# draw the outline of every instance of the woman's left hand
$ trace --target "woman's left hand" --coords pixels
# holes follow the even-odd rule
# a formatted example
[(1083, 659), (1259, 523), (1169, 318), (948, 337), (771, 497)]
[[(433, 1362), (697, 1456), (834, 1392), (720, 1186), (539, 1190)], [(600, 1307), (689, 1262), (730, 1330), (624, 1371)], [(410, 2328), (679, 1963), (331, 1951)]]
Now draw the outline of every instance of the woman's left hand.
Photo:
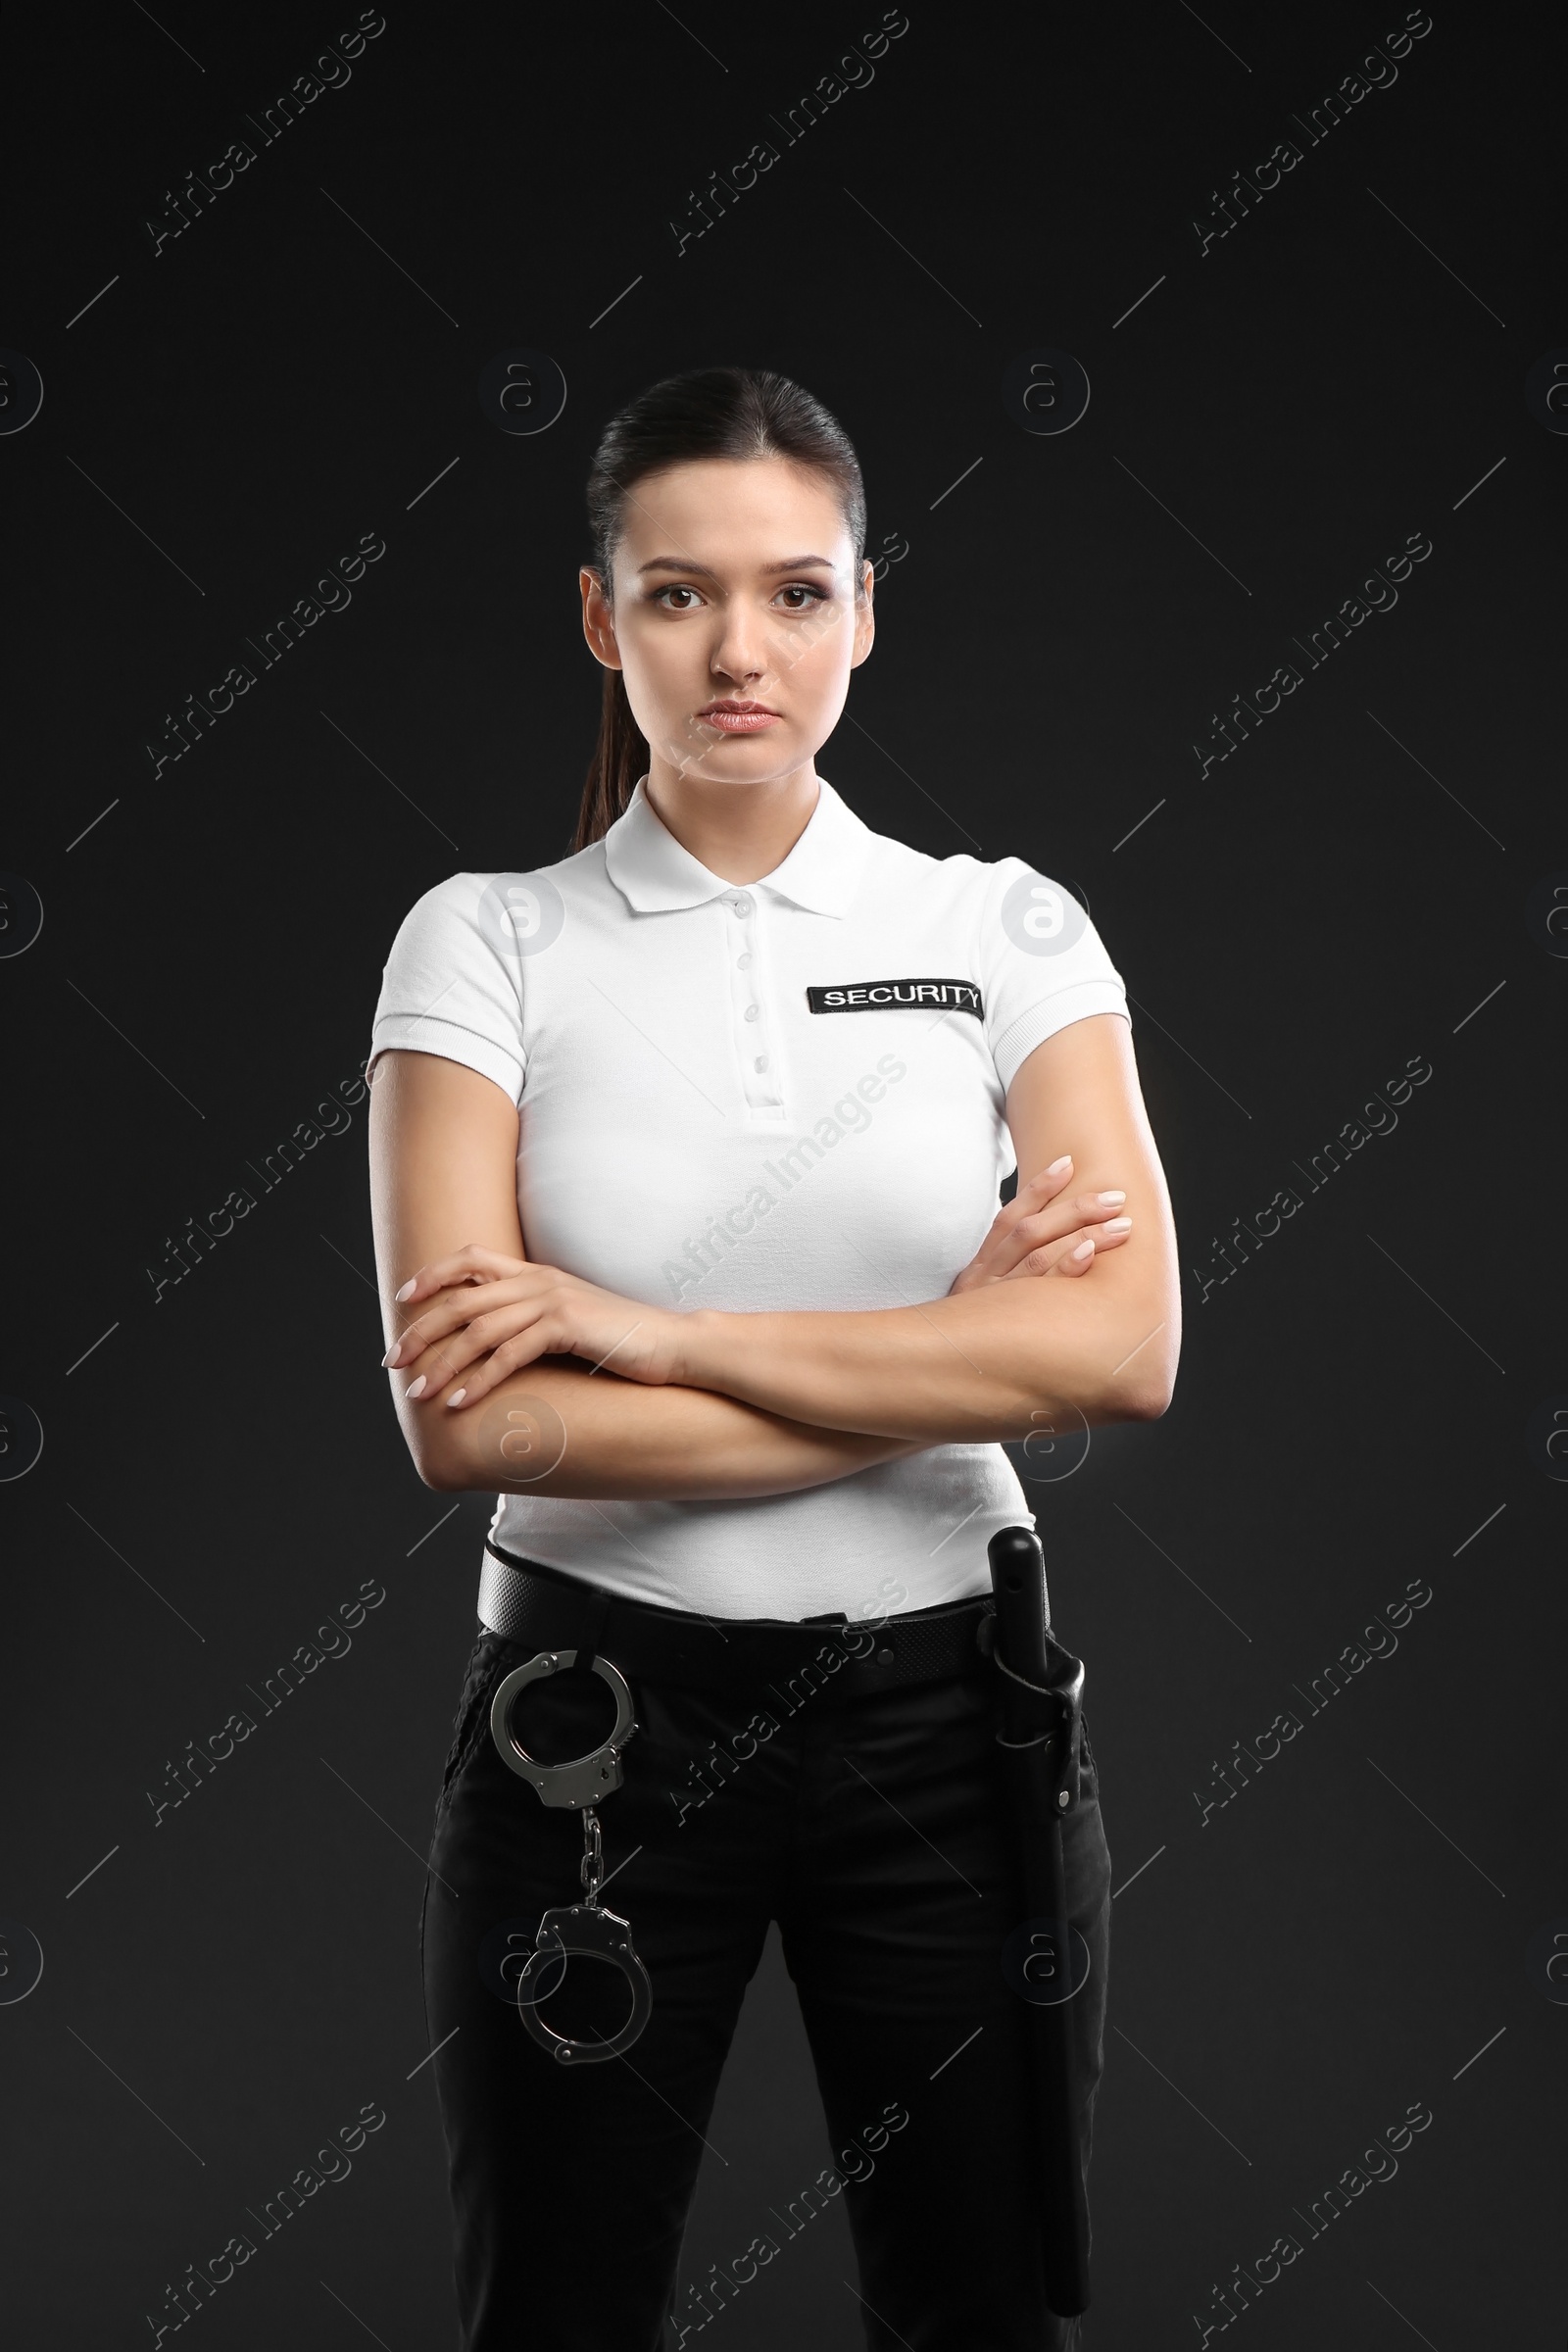
[(1100, 1254), (1125, 1244), (1131, 1231), (1132, 1218), (1118, 1213), (1127, 1196), (1121, 1188), (1064, 1198), (1064, 1189), (1074, 1173), (1071, 1154), (1065, 1154), (1018, 1189), (1012, 1201), (1000, 1209), (977, 1254), (951, 1283), (950, 1296), (1006, 1279), (1035, 1279), (1050, 1275), (1080, 1279), (1097, 1265)]
[(662, 1385), (678, 1379), (678, 1314), (609, 1292), (548, 1265), (532, 1263), (471, 1244), (452, 1255), (421, 1268), (398, 1296), (400, 1304), (418, 1310), (382, 1363), (414, 1376), (404, 1393), (410, 1400), (430, 1402), (445, 1390), (449, 1408), (470, 1406), (511, 1373), (544, 1355), (574, 1355), (647, 1385)]

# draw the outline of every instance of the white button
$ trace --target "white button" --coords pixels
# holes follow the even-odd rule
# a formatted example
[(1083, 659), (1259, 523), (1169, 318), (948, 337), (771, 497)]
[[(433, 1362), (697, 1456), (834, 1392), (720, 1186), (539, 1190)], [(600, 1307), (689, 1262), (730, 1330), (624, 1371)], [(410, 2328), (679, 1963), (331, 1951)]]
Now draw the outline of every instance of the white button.
[(743, 917), (749, 915), (753, 909), (753, 903), (750, 898), (742, 895), (730, 902), (734, 914)]
[(744, 1017), (748, 1021), (755, 1021), (760, 1015), (760, 1008), (756, 1004), (746, 1006)]
[(737, 959), (737, 967), (743, 969), (749, 967), (753, 959), (751, 953), (747, 952), (741, 955)]
[(756, 1057), (754, 1064), (755, 1069), (760, 1072), (765, 1071), (768, 1064), (768, 1057), (766, 1054)]

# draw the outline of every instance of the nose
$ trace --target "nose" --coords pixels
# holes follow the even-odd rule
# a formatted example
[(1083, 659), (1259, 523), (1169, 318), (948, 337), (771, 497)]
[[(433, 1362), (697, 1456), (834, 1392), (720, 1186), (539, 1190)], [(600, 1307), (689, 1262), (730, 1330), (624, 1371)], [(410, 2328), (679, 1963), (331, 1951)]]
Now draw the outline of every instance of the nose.
[(755, 696), (758, 686), (771, 675), (772, 650), (768, 616), (754, 610), (746, 599), (732, 600), (724, 610), (723, 622), (711, 659), (710, 668), (718, 675), (741, 686)]

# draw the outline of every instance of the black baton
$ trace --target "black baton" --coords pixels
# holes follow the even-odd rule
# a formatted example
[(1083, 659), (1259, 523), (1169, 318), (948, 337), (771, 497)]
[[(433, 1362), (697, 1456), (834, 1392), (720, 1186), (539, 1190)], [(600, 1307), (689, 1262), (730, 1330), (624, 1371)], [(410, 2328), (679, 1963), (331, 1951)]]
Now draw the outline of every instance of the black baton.
[(1043, 2269), (1047, 2302), (1059, 2318), (1078, 2316), (1089, 2307), (1089, 2215), (1080, 2155), (1080, 2123), (1074, 2078), (1071, 2003), (1081, 1988), (1074, 1949), (1087, 1950), (1068, 1923), (1061, 1820), (1078, 1791), (1078, 1733), (1085, 1669), (1048, 1631), (1043, 1550), (1034, 1529), (1015, 1525), (997, 1532), (988, 1544), (996, 1608), (994, 1659), (1000, 1670), (1001, 1765), (1019, 1845), (1025, 1919), (1008, 1939), (1008, 1979), (1030, 2009), (1028, 2020), (1044, 2198)]

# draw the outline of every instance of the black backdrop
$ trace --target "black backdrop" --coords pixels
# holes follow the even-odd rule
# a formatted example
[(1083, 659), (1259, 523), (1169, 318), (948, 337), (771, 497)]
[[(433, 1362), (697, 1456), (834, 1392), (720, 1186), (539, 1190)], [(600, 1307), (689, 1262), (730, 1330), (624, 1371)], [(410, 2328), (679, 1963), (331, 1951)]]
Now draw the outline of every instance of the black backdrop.
[[(4, 471), (10, 688), (4, 991), (9, 1088), (3, 1867), (7, 2316), (18, 2346), (156, 2341), (185, 2302), (210, 2346), (452, 2342), (445, 2184), (415, 1943), (429, 1821), (468, 1639), (486, 1500), (427, 1493), (403, 1450), (378, 1364), (360, 1075), (384, 953), (413, 899), (452, 870), (524, 867), (564, 854), (598, 706), (575, 593), (587, 456), (612, 407), (660, 372), (723, 359), (783, 368), (843, 416), (866, 466), (881, 634), (820, 765), (867, 821), (933, 854), (1024, 855), (1085, 899), (1122, 973), (1182, 1242), (1187, 1346), (1169, 1414), (1025, 1461), (1062, 1637), (1085, 1657), (1116, 1883), (1106, 2071), (1097, 2118), (1094, 2352), (1218, 2340), (1271, 2347), (1561, 2343), (1563, 1977), (1561, 1395), (1560, 1045), (1568, 874), (1552, 695), (1568, 438), (1549, 387), (1568, 330), (1542, 232), (1561, 208), (1561, 58), (1523, 12), (1385, 9), (1025, 11), (795, 12), (422, 9), (221, 11), (64, 9), (11, 36)], [(728, 2260), (832, 2158), (777, 1948), (769, 1946), (720, 2097), (681, 2278)], [(832, 2204), (710, 2331), (758, 2347), (860, 2341), (846, 2224)], [(478, 382), (523, 354), (537, 423), (554, 361), (567, 399), (546, 431), (501, 430)], [(254, 2219), (283, 2180), (334, 2175), (270, 2237)], [(313, 1642), (320, 1664), (270, 1708), (267, 1678)], [(293, 1134), (318, 1138), (284, 1177), (268, 1159)]]

